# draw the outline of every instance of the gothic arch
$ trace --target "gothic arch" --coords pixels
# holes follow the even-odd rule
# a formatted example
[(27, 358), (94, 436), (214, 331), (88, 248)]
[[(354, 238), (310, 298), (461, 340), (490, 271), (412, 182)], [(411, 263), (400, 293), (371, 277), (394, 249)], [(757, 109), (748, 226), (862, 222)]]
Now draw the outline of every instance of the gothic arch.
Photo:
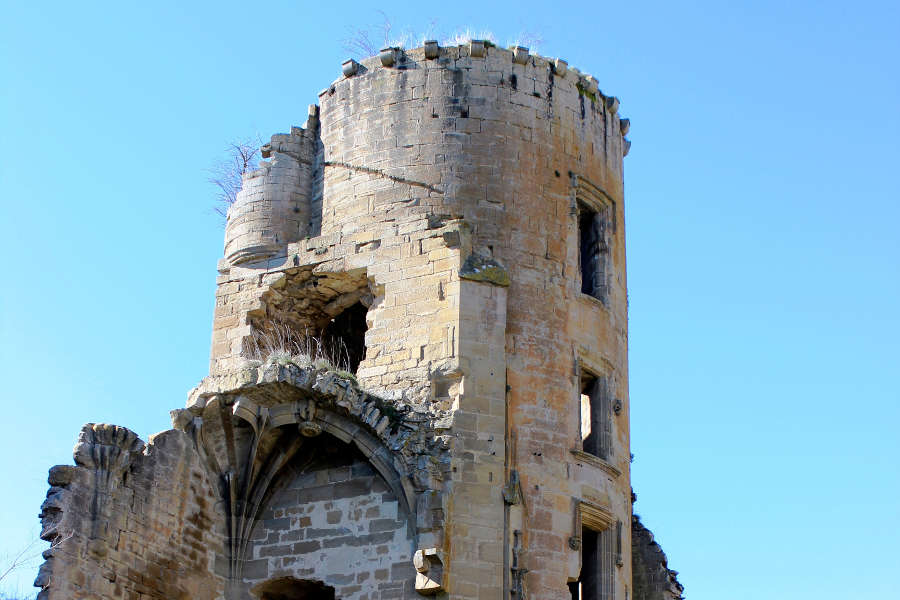
[(276, 363), (271, 363), (233, 375), (207, 378), (192, 395), (187, 409), (172, 412), (175, 425), (190, 435), (213, 480), (218, 483), (218, 492), (226, 516), (225, 551), (228, 558), (228, 578), (234, 582), (242, 580), (243, 560), (255, 521), (278, 484), (280, 476), (309, 440), (325, 434), (356, 447), (396, 496), (405, 519), (413, 553), (418, 546), (417, 513), (424, 492), (434, 493), (435, 481), (441, 479), (434, 461), (425, 461), (426, 468), (417, 468), (422, 454), (436, 452), (425, 440), (426, 421), (418, 421), (386, 401), (360, 390), (355, 384), (333, 372)]

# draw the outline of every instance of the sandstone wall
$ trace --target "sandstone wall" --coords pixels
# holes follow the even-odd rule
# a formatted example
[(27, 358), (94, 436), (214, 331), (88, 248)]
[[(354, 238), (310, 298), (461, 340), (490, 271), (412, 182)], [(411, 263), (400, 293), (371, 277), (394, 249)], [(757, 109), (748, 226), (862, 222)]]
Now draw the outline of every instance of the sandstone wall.
[(244, 576), (249, 589), (266, 581), (283, 577), (319, 581), (335, 589), (336, 597), (347, 600), (372, 599), (419, 598), (414, 589), (415, 573), (412, 560), (413, 542), (406, 515), (397, 498), (362, 455), (339, 442), (324, 446), (310, 465), (300, 467), (275, 495), (257, 523), (252, 536), (248, 562), (244, 568)]
[[(270, 160), (245, 178), (245, 189), (229, 213), (225, 257), (219, 262), (210, 374), (176, 417), (178, 447), (171, 460), (197, 464), (184, 439), (200, 450), (217, 504), (203, 513), (204, 559), (204, 592), (233, 599), (253, 593), (288, 599), (279, 590), (320, 582), (348, 598), (409, 597), (414, 592), (456, 599), (524, 597), (567, 600), (583, 568), (583, 527), (601, 532), (605, 600), (632, 596), (630, 461), (622, 156), (628, 151), (627, 121), (618, 117), (618, 100), (599, 91), (596, 80), (558, 61), (472, 42), (461, 46), (395, 51), (344, 67), (344, 75), (323, 91), (304, 128), (274, 136), (263, 152)], [(260, 341), (320, 332), (347, 309), (361, 304), (366, 312), (365, 355), (353, 377), (286, 351), (259, 355)], [(580, 395), (586, 376), (602, 382), (607, 439), (602, 457), (584, 451)], [(582, 294), (582, 210), (603, 221), (596, 248), (602, 268), (592, 292)], [(327, 434), (359, 449), (357, 457), (297, 470), (312, 437)], [(185, 493), (183, 482), (136, 494), (160, 505)], [(194, 534), (176, 519), (163, 534), (188, 539)], [(102, 561), (86, 569), (96, 580)], [(65, 569), (76, 568), (76, 554), (70, 554)], [(379, 475), (363, 474), (367, 462)]]
[[(483, 50), (466, 45), (440, 49), (437, 59), (426, 58), (426, 48), (395, 53), (384, 63), (377, 57), (354, 65), (320, 94), (321, 198), (320, 236), (283, 247), (283, 256), (253, 265), (221, 263), (212, 364), (214, 372), (238, 365), (248, 337), (270, 320), (310, 323), (309, 281), (319, 279), (315, 289), (334, 290), (311, 303), (322, 308), (320, 322), (358, 297), (368, 302), (367, 354), (357, 374), (363, 386), (417, 406), (445, 429), (453, 444), (451, 479), (442, 488), (451, 539), (433, 540), (448, 553), (448, 593), (459, 598), (494, 597), (505, 587), (523, 586), (541, 598), (565, 598), (567, 581), (578, 576), (581, 505), (605, 509), (611, 527), (630, 521), (625, 271), (622, 158), (627, 150), (627, 121), (618, 118), (618, 101), (599, 92), (596, 80), (558, 62), (491, 47)], [(580, 293), (578, 206), (585, 202), (611, 211), (607, 296), (602, 301)], [(581, 453), (580, 378), (583, 371), (604, 377), (617, 410), (612, 422), (613, 451), (606, 461)], [(615, 572), (617, 597), (624, 597), (630, 578), (630, 561), (624, 560)], [(525, 502), (505, 505), (503, 490), (517, 476)], [(620, 526), (620, 544), (630, 548), (629, 528)]]
[(215, 555), (222, 550), (222, 516), (216, 509), (216, 496), (189, 440), (181, 432), (169, 431), (152, 438), (146, 447), (132, 432), (116, 426), (87, 424), (83, 429), (75, 449), (76, 466), (55, 466), (49, 474), (50, 491), (42, 509), (42, 539), (52, 542), (35, 585), (41, 587), (41, 600), (170, 600), (174, 599), (211, 600), (222, 596), (225, 581), (215, 571)]
[(632, 552), (634, 569), (633, 582), (634, 592), (632, 597), (636, 600), (680, 600), (683, 596), (683, 587), (677, 580), (677, 572), (668, 568), (668, 560), (662, 549), (655, 540), (653, 535), (641, 522), (638, 516), (634, 515), (632, 522)]

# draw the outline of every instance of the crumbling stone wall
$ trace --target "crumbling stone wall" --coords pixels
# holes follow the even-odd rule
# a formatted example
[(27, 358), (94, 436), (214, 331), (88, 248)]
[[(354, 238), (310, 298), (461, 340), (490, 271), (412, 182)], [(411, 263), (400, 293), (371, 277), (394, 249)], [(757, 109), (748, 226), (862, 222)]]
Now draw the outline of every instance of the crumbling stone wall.
[[(352, 598), (410, 597), (414, 593), (464, 600), (499, 598), (567, 600), (584, 569), (602, 569), (604, 600), (629, 598), (632, 589), (630, 461), (623, 169), (629, 122), (619, 116), (619, 100), (600, 91), (596, 79), (556, 60), (476, 41), (445, 49), (432, 42), (413, 50), (385, 49), (378, 57), (343, 64), (342, 76), (321, 92), (303, 127), (271, 137), (259, 170), (246, 176), (240, 197), (228, 213), (224, 258), (219, 262), (209, 377), (190, 395), (187, 408), (173, 412), (172, 457), (156, 461), (189, 465), (191, 486), (205, 480), (203, 507), (196, 498), (181, 512), (159, 524), (154, 512), (116, 530), (168, 540), (176, 551), (196, 552), (195, 574), (166, 581), (170, 598), (199, 588), (217, 598), (291, 599), (313, 589)], [(322, 333), (350, 307), (365, 320), (364, 353), (354, 375), (283, 348), (259, 355), (260, 340)], [(98, 598), (115, 597), (100, 573), (147, 566), (136, 554), (84, 563), (84, 555), (62, 543), (53, 569), (68, 586), (94, 586)], [(118, 517), (147, 502), (165, 512), (184, 491), (184, 474), (180, 483), (130, 489), (128, 476), (86, 479), (72, 490), (109, 489), (105, 497), (123, 499), (110, 514)], [(581, 383), (589, 376), (602, 384), (604, 396), (591, 419), (582, 419)], [(605, 428), (602, 457), (583, 444), (583, 421)], [(604, 563), (587, 566), (582, 538), (603, 539)], [(602, 215), (602, 232), (583, 236), (584, 214)], [(339, 458), (316, 454), (331, 437), (348, 452)], [(94, 517), (72, 510), (74, 521), (57, 531), (77, 531)], [(584, 286), (582, 264), (589, 249), (595, 281)], [(107, 539), (90, 529), (83, 543)], [(138, 448), (122, 453), (142, 465)], [(91, 584), (73, 574), (83, 566)], [(172, 474), (147, 472), (146, 481)]]
[(633, 595), (634, 600), (680, 600), (683, 596), (684, 587), (677, 580), (677, 571), (669, 569), (666, 555), (654, 538), (653, 534), (641, 522), (638, 516), (634, 514), (631, 525), (632, 531)]
[(224, 581), (213, 570), (215, 551), (221, 546), (222, 516), (216, 509), (216, 497), (188, 437), (178, 431), (168, 431), (153, 437), (146, 446), (130, 430), (112, 425), (88, 424), (82, 430), (74, 452), (76, 466), (57, 466), (50, 470), (48, 496), (42, 507), (42, 539), (52, 542), (35, 584), (43, 589), (39, 596), (42, 600), (185, 599), (210, 600), (221, 597)]

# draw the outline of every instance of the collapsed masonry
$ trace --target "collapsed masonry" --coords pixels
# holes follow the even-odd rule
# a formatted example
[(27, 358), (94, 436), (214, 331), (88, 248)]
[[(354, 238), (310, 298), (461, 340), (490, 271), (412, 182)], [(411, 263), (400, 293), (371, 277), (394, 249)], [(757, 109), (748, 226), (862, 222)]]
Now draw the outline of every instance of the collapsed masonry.
[(627, 324), (622, 172), (629, 122), (618, 115), (618, 100), (599, 91), (595, 78), (517, 47), (507, 51), (477, 40), (445, 49), (430, 41), (416, 50), (384, 49), (377, 58), (343, 64), (343, 76), (322, 92), (304, 127), (272, 137), (259, 170), (249, 174), (228, 216), (224, 258), (220, 261), (209, 376), (190, 394), (186, 408), (172, 411), (174, 429), (153, 436), (146, 445), (127, 429), (98, 423), (84, 426), (75, 450), (75, 466), (54, 466), (42, 511), (43, 539), (53, 542), (37, 580), (42, 599), (295, 599), (488, 598), (663, 600), (680, 597), (681, 589), (631, 513)]

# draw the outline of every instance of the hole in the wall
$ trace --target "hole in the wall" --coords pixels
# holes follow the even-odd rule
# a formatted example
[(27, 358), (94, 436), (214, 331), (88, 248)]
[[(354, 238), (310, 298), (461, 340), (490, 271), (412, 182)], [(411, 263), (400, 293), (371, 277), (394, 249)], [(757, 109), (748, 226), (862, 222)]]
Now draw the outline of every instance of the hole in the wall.
[(361, 302), (357, 302), (335, 317), (324, 329), (322, 335), (322, 341), (327, 355), (332, 356), (336, 366), (342, 367), (351, 372), (356, 373), (360, 363), (365, 357), (366, 349), (365, 345), (366, 321), (367, 309)]
[(262, 296), (262, 306), (251, 313), (252, 334), (242, 344), (242, 355), (247, 359), (263, 361), (274, 359), (294, 362), (302, 367), (312, 364), (319, 368), (328, 368), (356, 373), (366, 354), (365, 339), (368, 308), (375, 301), (363, 271), (318, 274), (314, 275), (305, 269), (294, 274), (290, 274)]
[(435, 398), (450, 398), (450, 388), (451, 382), (448, 380), (444, 380), (438, 379), (433, 382), (432, 387)]

